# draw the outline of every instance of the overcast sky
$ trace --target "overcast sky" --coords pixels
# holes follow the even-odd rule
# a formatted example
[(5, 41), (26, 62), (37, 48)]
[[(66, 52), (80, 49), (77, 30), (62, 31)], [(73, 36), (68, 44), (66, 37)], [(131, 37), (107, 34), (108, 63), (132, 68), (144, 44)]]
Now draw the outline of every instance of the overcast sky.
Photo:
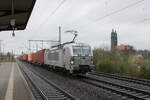
[(15, 37), (10, 36), (12, 32), (0, 32), (1, 35), (0, 40), (3, 40), (3, 47), (5, 52), (13, 50), (16, 53), (21, 53), (22, 50), (26, 52), (28, 47), (27, 40), (32, 39), (54, 40), (58, 40), (58, 26), (62, 26), (62, 38), (63, 42), (71, 40), (74, 37), (70, 34), (63, 33), (67, 30), (73, 29), (79, 32), (78, 35), (77, 42), (88, 43), (93, 47), (110, 47), (110, 35), (112, 28), (117, 30), (118, 38), (118, 44), (128, 44), (132, 45), (137, 49), (150, 49), (150, 0), (37, 0), (36, 4), (34, 8), (26, 29), (26, 30), (17, 32)]

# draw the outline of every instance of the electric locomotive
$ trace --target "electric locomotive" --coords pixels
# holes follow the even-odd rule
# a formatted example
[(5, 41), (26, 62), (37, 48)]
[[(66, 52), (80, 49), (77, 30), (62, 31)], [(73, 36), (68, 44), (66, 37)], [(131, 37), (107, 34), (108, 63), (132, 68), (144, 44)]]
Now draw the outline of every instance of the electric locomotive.
[(67, 44), (55, 47), (50, 49), (46, 49), (45, 51), (44, 60), (45, 60), (44, 63), (50, 67), (55, 68), (53, 69), (60, 68), (58, 69), (63, 69), (70, 72), (71, 73), (85, 73), (90, 71), (94, 69), (95, 68), (93, 64), (93, 55), (90, 45), (83, 43), (70, 43), (68, 44)]

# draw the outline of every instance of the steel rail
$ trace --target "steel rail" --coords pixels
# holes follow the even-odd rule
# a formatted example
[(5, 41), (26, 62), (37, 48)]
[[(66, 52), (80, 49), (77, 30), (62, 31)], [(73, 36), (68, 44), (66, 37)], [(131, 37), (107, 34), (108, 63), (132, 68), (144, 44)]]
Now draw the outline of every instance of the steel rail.
[(150, 88), (150, 80), (142, 79), (134, 78), (132, 77), (122, 76), (114, 74), (105, 73), (101, 72), (91, 72), (87, 74), (89, 74), (99, 76), (110, 78), (111, 78), (124, 81), (131, 82), (143, 85), (149, 86)]
[[(55, 84), (40, 74), (34, 71), (29, 70), (31, 71), (31, 72), (41, 79), (46, 83), (53, 87), (56, 91), (59, 91), (58, 96), (60, 92), (61, 93), (60, 97), (56, 98), (52, 98), (56, 100), (58, 100), (56, 99), (61, 100), (67, 100), (65, 99), (70, 100), (76, 100), (76, 98), (70, 94), (60, 88)], [(43, 95), (41, 96), (45, 98), (43, 100), (51, 100), (51, 98), (49, 99), (48, 96), (45, 95), (42, 90), (41, 91), (39, 87), (38, 89), (37, 87), (38, 91), (40, 91), (40, 94)], [(28, 74), (25, 72), (23, 68), (22, 68), (25, 74)], [(31, 82), (34, 81), (30, 79), (30, 76), (29, 78)], [(20, 66), (23, 65), (22, 63)], [(35, 84), (34, 86), (36, 86)], [(20, 63), (20, 62), (19, 61), (19, 63)], [(25, 68), (25, 65), (24, 66)], [(29, 75), (27, 75), (27, 76), (28, 76)]]
[[(23, 72), (23, 75), (28, 79), (25, 79), (30, 81), (26, 81), (31, 83), (31, 84), (34, 88), (40, 95), (40, 96), (42, 99), (43, 100), (48, 100), (48, 99), (41, 89), (37, 87), (31, 79), (23, 69), (23, 68), (20, 67), (22, 72)], [(20, 66), (20, 65), (19, 64), (19, 66)]]
[(58, 86), (46, 78), (40, 74), (36, 72), (33, 72), (32, 70), (32, 72), (41, 78), (46, 82), (57, 89), (58, 90), (62, 92), (64, 94), (66, 95), (64, 96), (68, 96), (66, 97), (71, 99), (69, 100), (76, 100), (76, 98), (70, 94), (60, 88), (58, 87), (60, 86)]
[(34, 84), (34, 82), (32, 80), (27, 74), (21, 66), (22, 65), (18, 64), (20, 68), (23, 73), (23, 74), (27, 79), (25, 80), (29, 80), (28, 83), (29, 81), (34, 88), (39, 94), (42, 99), (44, 100), (48, 100), (48, 99), (41, 89), (40, 88), (35, 85), (37, 84)]
[(148, 91), (143, 90), (139, 89), (135, 89), (135, 88), (122, 85), (117, 84), (103, 80), (93, 78), (83, 75), (79, 75), (81, 81), (86, 82), (84, 83), (90, 84), (97, 87), (108, 90), (109, 91), (116, 92), (114, 93), (121, 94), (123, 96), (127, 96), (128, 98), (132, 98), (136, 100), (147, 100), (147, 98), (150, 98), (150, 92)]

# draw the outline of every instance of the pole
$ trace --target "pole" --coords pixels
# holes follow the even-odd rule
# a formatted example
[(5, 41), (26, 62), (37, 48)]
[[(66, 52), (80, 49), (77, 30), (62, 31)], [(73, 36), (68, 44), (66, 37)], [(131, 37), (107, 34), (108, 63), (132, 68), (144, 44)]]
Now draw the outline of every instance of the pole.
[(13, 51), (12, 49), (11, 59), (13, 62)]
[(41, 41), (42, 43), (42, 50), (43, 48), (43, 40)]
[(3, 40), (0, 40), (0, 62), (2, 60), (2, 56), (1, 47), (1, 41)]
[(36, 44), (36, 53), (38, 50), (38, 44)]
[(5, 48), (5, 44), (3, 42), (3, 51), (2, 51), (4, 55), (5, 50), (4, 52)]
[(15, 24), (14, 11), (14, 0), (11, 0), (11, 7), (12, 5), (11, 9), (12, 17), (10, 21), (10, 23), (12, 27), (13, 31), (12, 35), (14, 38), (15, 34), (14, 32), (15, 30)]
[(59, 25), (59, 44), (61, 44), (61, 27)]
[(29, 52), (31, 52), (31, 47), (30, 40), (28, 40), (29, 42)]
[(3, 40), (0, 40), (0, 53), (2, 53), (1, 48), (2, 48), (1, 44), (2, 45), (1, 41)]

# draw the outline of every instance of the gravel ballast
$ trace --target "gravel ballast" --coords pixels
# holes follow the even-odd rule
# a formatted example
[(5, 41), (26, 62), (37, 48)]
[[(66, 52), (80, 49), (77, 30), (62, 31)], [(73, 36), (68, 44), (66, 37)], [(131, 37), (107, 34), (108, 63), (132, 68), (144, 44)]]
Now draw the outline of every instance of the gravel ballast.
[(49, 71), (40, 67), (37, 67), (37, 66), (25, 63), (21, 63), (23, 64), (31, 70), (35, 71), (41, 74), (48, 79), (53, 82), (57, 85), (62, 89), (63, 89), (72, 95), (80, 100), (119, 100), (124, 99), (121, 96), (114, 93), (112, 93), (109, 91), (103, 90), (105, 89), (98, 88), (94, 86), (88, 84), (81, 81), (75, 77), (69, 77), (68, 75), (56, 72), (57, 73)]

